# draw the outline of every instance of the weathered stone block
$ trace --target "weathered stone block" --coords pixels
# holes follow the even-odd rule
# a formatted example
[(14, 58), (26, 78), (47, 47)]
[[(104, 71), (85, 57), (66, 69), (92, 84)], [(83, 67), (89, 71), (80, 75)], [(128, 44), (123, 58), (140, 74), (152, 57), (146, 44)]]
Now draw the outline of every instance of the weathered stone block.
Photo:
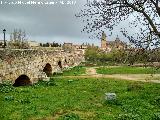
[(117, 96), (115, 93), (105, 93), (105, 100), (112, 101), (112, 100), (116, 100)]

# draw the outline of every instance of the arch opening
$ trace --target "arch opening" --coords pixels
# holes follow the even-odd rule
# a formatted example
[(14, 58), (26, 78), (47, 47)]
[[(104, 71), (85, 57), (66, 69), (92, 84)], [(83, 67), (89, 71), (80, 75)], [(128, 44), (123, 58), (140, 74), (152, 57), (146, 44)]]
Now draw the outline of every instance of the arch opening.
[(60, 60), (58, 63), (58, 65), (62, 70), (62, 62)]
[(48, 63), (47, 63), (44, 68), (43, 71), (44, 72), (46, 73), (47, 77), (50, 77), (52, 74), (52, 68), (50, 64)]
[(15, 83), (13, 85), (14, 87), (25, 86), (31, 85), (31, 82), (29, 77), (25, 75), (20, 75), (15, 81)]
[(67, 63), (67, 60), (65, 58), (65, 63)]

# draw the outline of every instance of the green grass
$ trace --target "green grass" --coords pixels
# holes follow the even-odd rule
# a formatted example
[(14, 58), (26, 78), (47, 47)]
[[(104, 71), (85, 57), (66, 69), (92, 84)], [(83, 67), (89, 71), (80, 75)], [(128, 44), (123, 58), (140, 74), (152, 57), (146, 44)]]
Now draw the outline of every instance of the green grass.
[(97, 68), (97, 73), (102, 74), (151, 74), (160, 73), (160, 69), (158, 69), (150, 67), (144, 68), (146, 67), (137, 67), (123, 66), (119, 66), (115, 67), (103, 67)]
[[(19, 87), (15, 88), (8, 85), (0, 85), (0, 103), (1, 107), (0, 112), (0, 120), (36, 120), (34, 119), (43, 120), (48, 120), (52, 119), (63, 120), (81, 120), (79, 119), (88, 120), (112, 120), (116, 119), (123, 120), (159, 120), (160, 110), (160, 85), (152, 83), (145, 83), (126, 81), (110, 79), (75, 79), (77, 78), (72, 79), (66, 78), (62, 79), (56, 78), (48, 82), (40, 82), (32, 86), (23, 87)], [(110, 102), (106, 102), (104, 98), (106, 92), (115, 92), (117, 95), (117, 100)]]
[(63, 73), (57, 74), (52, 75), (54, 76), (73, 76), (85, 74), (86, 68), (82, 66), (78, 66), (74, 67), (68, 70), (63, 71)]

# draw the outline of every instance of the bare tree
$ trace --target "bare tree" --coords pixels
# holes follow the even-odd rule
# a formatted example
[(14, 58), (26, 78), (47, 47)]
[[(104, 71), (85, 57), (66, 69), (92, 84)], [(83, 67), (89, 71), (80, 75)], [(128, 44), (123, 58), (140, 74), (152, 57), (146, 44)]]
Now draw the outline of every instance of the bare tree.
[(96, 37), (99, 37), (104, 29), (108, 29), (108, 30), (112, 31), (114, 27), (120, 23), (122, 21), (130, 21), (129, 24), (129, 28), (131, 28), (136, 27), (136, 28), (138, 32), (134, 33), (135, 34), (128, 33), (125, 27), (120, 29), (122, 30), (121, 31), (125, 37), (126, 37), (136, 46), (148, 49), (152, 46), (157, 47), (160, 45), (160, 0), (87, 0), (87, 3), (85, 4), (85, 8), (79, 13), (75, 16), (83, 18), (83, 21), (87, 23), (83, 30), (89, 33), (91, 32), (96, 33)]
[(9, 46), (13, 48), (24, 49), (24, 48), (28, 48), (28, 44), (25, 31), (20, 30), (22, 29), (17, 30), (19, 29), (14, 29), (13, 33), (11, 33), (10, 38)]

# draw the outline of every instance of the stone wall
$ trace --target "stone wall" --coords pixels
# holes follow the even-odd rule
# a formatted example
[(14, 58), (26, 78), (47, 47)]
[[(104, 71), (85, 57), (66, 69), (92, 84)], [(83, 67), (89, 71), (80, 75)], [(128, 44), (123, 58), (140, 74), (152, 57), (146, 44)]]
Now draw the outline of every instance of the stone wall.
[[(34, 49), (28, 50), (14, 50), (7, 49), (3, 50), (0, 50), (0, 82), (7, 81), (7, 80), (13, 82), (11, 83), (15, 83), (15, 80), (22, 75), (26, 75), (30, 79), (31, 83), (35, 83), (39, 80), (46, 79), (48, 78), (47, 73), (49, 72), (53, 73), (58, 72), (60, 72), (69, 67), (77, 66), (78, 65), (83, 61), (84, 61), (83, 52), (79, 50), (80, 51), (73, 51), (72, 53), (66, 52), (65, 52), (62, 50), (53, 50), (55, 51), (49, 50), (51, 51), (43, 50), (32, 50)], [(45, 71), (44, 69), (45, 67)]]

